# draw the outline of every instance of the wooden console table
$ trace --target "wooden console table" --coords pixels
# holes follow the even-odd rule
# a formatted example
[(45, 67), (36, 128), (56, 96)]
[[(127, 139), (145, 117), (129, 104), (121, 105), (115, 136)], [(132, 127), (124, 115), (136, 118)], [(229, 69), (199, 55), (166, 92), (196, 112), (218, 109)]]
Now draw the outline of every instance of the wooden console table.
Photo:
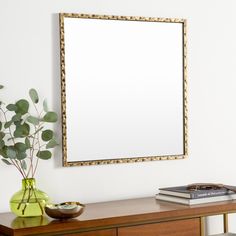
[[(0, 213), (0, 235), (10, 235), (14, 236), (27, 235), (43, 235), (52, 236), (56, 235), (85, 236), (169, 236), (204, 236), (204, 217), (212, 215), (231, 213), (236, 212), (236, 201), (231, 201), (189, 206), (177, 204), (158, 201), (154, 197), (150, 198), (135, 199), (91, 204), (87, 204), (84, 213), (77, 218), (63, 221), (55, 220), (46, 216), (42, 217), (28, 218), (20, 218), (16, 217), (11, 213)], [(224, 221), (227, 222), (226, 216)], [(227, 231), (227, 226), (224, 230)]]

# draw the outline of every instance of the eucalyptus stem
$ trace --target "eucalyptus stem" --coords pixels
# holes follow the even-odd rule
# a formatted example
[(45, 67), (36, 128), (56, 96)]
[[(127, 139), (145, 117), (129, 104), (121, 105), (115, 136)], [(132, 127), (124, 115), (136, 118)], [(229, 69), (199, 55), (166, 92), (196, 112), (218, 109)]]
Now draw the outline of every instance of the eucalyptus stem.
[[(40, 142), (39, 133), (37, 133), (37, 139), (38, 143), (37, 141), (38, 147), (38, 151), (40, 151), (41, 147)], [(33, 177), (35, 175), (37, 168), (39, 160), (39, 158), (37, 158), (36, 164), (34, 169), (32, 173)]]
[(17, 207), (17, 210), (19, 210), (24, 201), (25, 197), (25, 195), (27, 190), (25, 187), (22, 198)]
[[(34, 125), (35, 131), (33, 135), (32, 136), (33, 141), (32, 142), (32, 148), (30, 150), (30, 166), (27, 174), (27, 178), (29, 175), (31, 171), (32, 175), (32, 179), (33, 178), (35, 171), (33, 168), (33, 161), (34, 153), (36, 149), (34, 148), (35, 144), (39, 143), (39, 136), (36, 137), (37, 133), (37, 130), (40, 128), (41, 124), (37, 125), (39, 126)], [(37, 139), (37, 143), (35, 142)], [(37, 161), (38, 163), (38, 159), (37, 157)]]
[(40, 205), (40, 201), (39, 201), (37, 196), (36, 195), (34, 187), (33, 189), (33, 193), (35, 197), (36, 201), (38, 204), (40, 208), (42, 215), (44, 212), (44, 210), (41, 204)]
[[(28, 196), (25, 202), (24, 208), (22, 209), (22, 213), (24, 216), (25, 212), (25, 211), (27, 207), (27, 203), (29, 203), (32, 196), (33, 194), (35, 198), (35, 200), (38, 204), (42, 214), (44, 213), (44, 210), (36, 194), (34, 186), (33, 186), (29, 184), (30, 185), (26, 187), (28, 187)], [(20, 209), (21, 204), (23, 203), (25, 199), (25, 195), (27, 191), (27, 188), (25, 188), (21, 202), (19, 204), (17, 209)]]
[[(26, 208), (27, 207), (27, 203), (31, 202), (30, 201), (31, 196), (32, 196), (31, 192), (32, 186), (29, 186), (29, 190), (28, 197), (26, 201), (23, 210), (22, 208), (22, 213), (24, 216)], [(22, 197), (23, 202), (24, 200), (24, 198)], [(27, 187), (26, 190), (27, 192)]]
[(33, 105), (38, 115), (39, 118), (40, 116), (40, 114), (34, 102)]
[[(28, 170), (27, 177), (29, 176), (31, 169), (33, 165), (33, 161), (34, 149), (35, 135), (34, 133), (32, 144), (32, 147), (30, 149), (30, 157), (29, 155), (30, 162), (30, 166)], [(36, 126), (35, 129), (36, 131)]]
[[(39, 123), (38, 127), (36, 128), (39, 128), (35, 130), (34, 139), (35, 141), (36, 132), (37, 132), (37, 139), (37, 143), (34, 144), (38, 144), (38, 151), (40, 151), (41, 146), (40, 146), (39, 131), (38, 133), (37, 130), (38, 130), (42, 127), (42, 123)], [(35, 167), (33, 170), (33, 165), (31, 166), (32, 168), (32, 176), (33, 178), (36, 172), (39, 160), (39, 158), (37, 158)], [(39, 114), (39, 112), (34, 102), (33, 104), (35, 109), (37, 113), (39, 119), (40, 121), (41, 117), (43, 111), (42, 110)]]
[[(16, 161), (14, 161), (17, 164), (15, 165), (16, 167), (20, 172), (23, 177), (23, 178), (26, 178), (26, 174), (25, 171), (23, 169), (20, 164), (20, 166), (17, 160)], [(13, 161), (13, 160), (12, 160)]]
[(29, 169), (31, 172), (33, 178), (33, 159), (35, 150), (34, 145), (35, 147), (36, 136), (37, 126), (33, 126), (35, 127), (35, 133), (33, 137), (32, 153), (31, 160), (31, 164)]
[[(42, 214), (44, 213), (44, 211), (43, 207), (40, 202), (37, 196), (34, 185), (31, 183), (26, 181), (28, 180), (24, 178), (23, 181), (25, 181), (25, 186), (23, 194), (21, 200), (18, 205), (17, 208), (18, 211), (21, 207), (23, 203), (24, 205), (22, 211), (22, 215), (25, 215), (26, 207), (27, 209), (27, 204), (29, 204), (32, 197), (34, 196), (35, 202), (38, 204)], [(26, 194), (28, 192), (27, 196), (26, 198)]]
[[(10, 159), (12, 164), (15, 166), (24, 178), (26, 177), (26, 174), (23, 168), (19, 165), (17, 161), (12, 161), (14, 160)], [(7, 134), (9, 134), (14, 145), (15, 145), (15, 140), (12, 134), (12, 132), (10, 126), (8, 127), (9, 133)], [(7, 122), (6, 111), (5, 113), (1, 107), (0, 110), (2, 111), (5, 121), (6, 122)]]
[(37, 168), (39, 160), (39, 158), (37, 158), (35, 166), (33, 173), (33, 176), (32, 177), (34, 178)]
[(17, 162), (18, 161), (13, 161), (15, 160), (10, 159), (11, 163), (16, 167), (23, 177), (24, 179), (26, 177), (24, 171), (23, 173), (20, 167)]

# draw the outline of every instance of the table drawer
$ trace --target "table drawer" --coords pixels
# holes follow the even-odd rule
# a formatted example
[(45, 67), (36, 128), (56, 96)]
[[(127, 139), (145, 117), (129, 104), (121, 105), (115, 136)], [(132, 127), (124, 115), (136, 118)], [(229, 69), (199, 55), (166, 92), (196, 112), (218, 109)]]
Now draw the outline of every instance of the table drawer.
[(200, 236), (200, 219), (198, 218), (194, 218), (196, 219), (181, 220), (159, 223), (142, 225), (136, 226), (119, 228), (118, 231), (118, 236), (171, 236)]
[(117, 230), (113, 229), (108, 230), (110, 229), (106, 230), (101, 230), (86, 232), (82, 233), (68, 234), (70, 236), (116, 236), (116, 231)]

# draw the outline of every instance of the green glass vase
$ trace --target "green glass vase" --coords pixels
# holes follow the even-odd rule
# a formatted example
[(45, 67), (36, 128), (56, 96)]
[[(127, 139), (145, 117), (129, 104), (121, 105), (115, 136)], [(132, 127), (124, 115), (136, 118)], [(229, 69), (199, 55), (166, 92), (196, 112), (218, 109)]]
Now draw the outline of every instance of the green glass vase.
[(49, 198), (47, 194), (36, 188), (35, 183), (35, 179), (33, 178), (27, 178), (22, 180), (22, 186), (21, 190), (17, 192), (11, 197), (10, 202), (10, 207), (12, 212), (18, 216), (23, 217), (29, 217), (42, 216), (44, 213), (44, 208), (47, 203), (49, 203)]

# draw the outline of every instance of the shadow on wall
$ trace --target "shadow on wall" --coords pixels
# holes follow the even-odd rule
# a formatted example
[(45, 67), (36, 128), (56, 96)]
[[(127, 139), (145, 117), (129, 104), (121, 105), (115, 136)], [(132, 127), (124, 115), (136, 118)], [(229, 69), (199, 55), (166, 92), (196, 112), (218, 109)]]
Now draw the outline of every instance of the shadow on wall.
[[(53, 104), (53, 108), (58, 114), (60, 118), (61, 116), (61, 88), (60, 67), (60, 40), (59, 19), (59, 13), (53, 13), (51, 17), (51, 40), (52, 66), (52, 92)], [(54, 158), (55, 167), (62, 167), (62, 162), (61, 141), (60, 141), (62, 136), (61, 131), (61, 119), (59, 119), (59, 121), (54, 128), (60, 144), (59, 147), (54, 150), (54, 154), (55, 160)]]

